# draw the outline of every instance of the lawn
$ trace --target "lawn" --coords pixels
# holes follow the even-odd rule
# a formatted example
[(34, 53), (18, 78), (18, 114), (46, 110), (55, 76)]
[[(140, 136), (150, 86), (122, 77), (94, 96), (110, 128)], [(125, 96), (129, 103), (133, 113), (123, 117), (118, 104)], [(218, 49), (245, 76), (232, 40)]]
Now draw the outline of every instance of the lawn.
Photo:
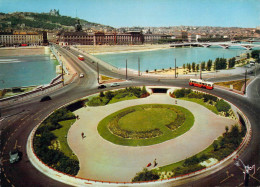
[(156, 128), (157, 127), (161, 127), (166, 125), (172, 122), (176, 119), (177, 116), (175, 112), (171, 110), (164, 108), (151, 108), (151, 109), (136, 111), (129, 114), (120, 119), (118, 123), (121, 128), (127, 130), (134, 131), (132, 130), (139, 131), (143, 131), (152, 130)]
[(67, 120), (59, 122), (59, 123), (62, 127), (51, 132), (58, 138), (56, 140), (59, 142), (60, 146), (60, 151), (64, 153), (67, 156), (72, 159), (77, 160), (78, 160), (77, 156), (74, 155), (67, 142), (67, 137), (68, 131), (73, 124), (76, 120), (77, 119), (70, 119), (72, 120)]
[(133, 95), (127, 95), (127, 96), (120, 98), (113, 97), (109, 102), (108, 104), (112, 104), (118, 102), (126, 100), (138, 99), (139, 98)]
[[(110, 131), (107, 126), (108, 126), (109, 122), (114, 119), (114, 117), (123, 112), (129, 110), (130, 107), (116, 112), (108, 116), (102, 120), (99, 124), (97, 128), (100, 135), (105, 139), (115, 144), (129, 146), (146, 146), (156, 144), (172, 139), (185, 133), (186, 132), (193, 126), (194, 122), (194, 117), (192, 113), (188, 110), (182, 107), (173, 105), (166, 105), (160, 104), (161, 108), (165, 109), (165, 107), (173, 107), (174, 109), (184, 113), (185, 117), (185, 121), (183, 123), (180, 127), (173, 131), (172, 131), (164, 125), (162, 124), (167, 124), (167, 120), (169, 123), (169, 120), (167, 116), (165, 116), (169, 114), (169, 111), (162, 111), (160, 116), (155, 119), (152, 121), (153, 127), (159, 128), (162, 133), (162, 135), (156, 137), (143, 139), (134, 139), (124, 138), (117, 136), (110, 132)], [(135, 120), (134, 116), (130, 115), (125, 115), (128, 117), (122, 122), (126, 124), (125, 128), (129, 128), (131, 123), (132, 124), (133, 124)], [(150, 113), (146, 111), (146, 119), (153, 116), (154, 112)], [(146, 129), (147, 129), (147, 125), (146, 127), (138, 127), (137, 130)], [(150, 105), (139, 105), (133, 107), (152, 106), (152, 104)], [(176, 118), (174, 114), (170, 114), (173, 116), (172, 121)], [(161, 121), (161, 125), (156, 122)], [(142, 113), (137, 114), (141, 116)], [(159, 105), (158, 103), (157, 106)]]
[[(175, 168), (180, 167), (182, 166), (185, 160), (185, 159), (178, 162), (170, 164), (165, 166), (159, 167), (159, 170), (154, 170), (157, 172), (161, 172), (165, 171), (163, 172), (173, 171)], [(200, 152), (197, 154), (196, 155), (197, 157), (201, 157), (204, 153), (205, 154), (209, 153), (214, 150), (212, 143), (211, 145), (204, 150)], [(193, 156), (195, 156), (194, 154)]]
[(218, 115), (219, 112), (218, 111), (216, 107), (212, 105), (208, 104), (203, 101), (203, 99), (191, 98), (184, 97), (182, 98), (177, 98), (180, 99), (188, 101), (194, 102), (203, 106), (207, 108), (213, 112)]

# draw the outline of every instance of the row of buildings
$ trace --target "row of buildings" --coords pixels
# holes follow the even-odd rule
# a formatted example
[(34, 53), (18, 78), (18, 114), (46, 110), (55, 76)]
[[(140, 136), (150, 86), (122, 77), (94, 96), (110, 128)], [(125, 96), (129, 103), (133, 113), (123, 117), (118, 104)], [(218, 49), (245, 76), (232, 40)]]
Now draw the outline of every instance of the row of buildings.
[(0, 32), (0, 46), (18, 46), (37, 45), (44, 45), (48, 44), (47, 33), (48, 32), (40, 32), (42, 33), (34, 32), (28, 32), (20, 31), (22, 32), (16, 31), (14, 32), (12, 31), (8, 32)]
[[(117, 33), (115, 32), (111, 33), (99, 32), (89, 33), (81, 31), (71, 32), (60, 32), (57, 34), (53, 33), (41, 32), (42, 33), (36, 32), (26, 32), (0, 32), (0, 46), (16, 46), (39, 45), (44, 45), (48, 43), (48, 41), (56, 43), (62, 45), (137, 45), (146, 43), (150, 44), (151, 43), (158, 43), (158, 41), (165, 39), (175, 39), (177, 38), (170, 35), (158, 34), (143, 34), (142, 31), (131, 31), (124, 33)], [(180, 32), (180, 36), (177, 37), (178, 39), (186, 42), (188, 38), (186, 32), (182, 31), (184, 32)]]

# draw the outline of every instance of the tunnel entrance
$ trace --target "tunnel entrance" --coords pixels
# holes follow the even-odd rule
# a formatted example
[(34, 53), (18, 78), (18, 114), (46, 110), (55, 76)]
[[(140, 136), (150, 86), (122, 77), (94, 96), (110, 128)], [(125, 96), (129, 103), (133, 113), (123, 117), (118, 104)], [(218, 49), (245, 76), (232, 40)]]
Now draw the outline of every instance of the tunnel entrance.
[(151, 91), (152, 89), (152, 93), (165, 93), (166, 94), (168, 90), (167, 88), (152, 88)]

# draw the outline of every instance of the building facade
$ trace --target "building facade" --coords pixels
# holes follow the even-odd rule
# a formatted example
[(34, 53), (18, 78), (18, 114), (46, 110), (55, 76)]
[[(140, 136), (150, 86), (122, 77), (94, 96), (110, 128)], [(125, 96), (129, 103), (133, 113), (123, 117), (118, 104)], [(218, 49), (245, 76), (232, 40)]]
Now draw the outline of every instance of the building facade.
[(22, 46), (29, 45), (43, 45), (43, 43), (47, 41), (47, 36), (45, 36), (45, 38), (43, 33), (39, 34), (36, 32), (0, 32), (0, 45), (5, 46), (12, 46), (17, 45), (19, 46), (24, 45)]
[(134, 45), (143, 44), (145, 40), (143, 35), (142, 32), (131, 31), (127, 33), (106, 33), (102, 32), (88, 33), (81, 31), (77, 32), (64, 32), (59, 34), (57, 42), (61, 45)]

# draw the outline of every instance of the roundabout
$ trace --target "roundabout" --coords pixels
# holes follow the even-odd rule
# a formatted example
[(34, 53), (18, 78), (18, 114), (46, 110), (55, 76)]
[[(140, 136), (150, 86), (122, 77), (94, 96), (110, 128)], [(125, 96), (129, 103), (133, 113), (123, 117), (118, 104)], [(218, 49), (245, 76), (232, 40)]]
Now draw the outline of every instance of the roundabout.
[[(134, 146), (119, 145), (105, 139), (99, 134), (98, 127), (101, 121), (110, 115), (129, 107), (132, 107), (138, 105), (156, 104), (165, 105), (173, 105), (175, 108), (175, 99), (165, 94), (154, 94), (146, 98), (124, 101), (104, 106), (82, 108), (74, 112), (79, 118), (71, 128), (68, 133), (68, 144), (79, 159), (80, 167), (77, 177), (103, 181), (120, 182), (130, 182), (137, 172), (141, 171), (147, 164), (151, 162), (156, 158), (158, 163), (158, 167), (168, 165), (177, 162), (194, 155), (205, 149), (225, 131), (225, 126), (232, 126), (238, 122), (224, 117), (222, 117), (217, 115), (201, 105), (191, 102), (182, 100), (178, 100), (178, 105), (190, 111), (194, 117), (194, 124), (189, 130), (181, 135), (169, 140), (147, 146), (138, 146), (137, 144)], [(85, 138), (80, 137), (83, 131)]]

